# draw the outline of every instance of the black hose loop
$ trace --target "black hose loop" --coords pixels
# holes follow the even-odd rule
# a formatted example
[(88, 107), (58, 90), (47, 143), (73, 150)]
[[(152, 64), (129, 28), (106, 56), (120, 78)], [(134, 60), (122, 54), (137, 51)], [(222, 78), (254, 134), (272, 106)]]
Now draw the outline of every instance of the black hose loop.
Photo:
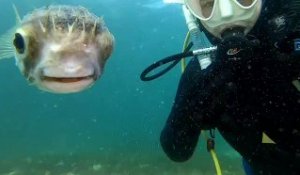
[[(143, 81), (150, 81), (155, 79), (163, 75), (173, 68), (176, 64), (178, 64), (180, 60), (186, 57), (188, 57), (193, 56), (193, 52), (188, 50), (192, 49), (191, 48), (193, 44), (191, 43), (190, 43), (183, 53), (181, 53), (169, 56), (159, 61), (154, 63), (148, 67), (141, 73), (140, 78)], [(168, 62), (173, 62), (173, 63), (169, 65), (169, 66), (155, 74), (150, 76), (147, 76), (150, 72), (159, 67), (165, 64), (170, 63)]]

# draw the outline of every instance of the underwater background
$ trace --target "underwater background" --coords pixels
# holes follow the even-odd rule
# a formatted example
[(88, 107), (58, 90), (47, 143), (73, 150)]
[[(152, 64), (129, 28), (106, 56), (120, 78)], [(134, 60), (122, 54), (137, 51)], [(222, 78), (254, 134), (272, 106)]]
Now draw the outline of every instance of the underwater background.
[[(190, 160), (184, 163), (175, 163), (168, 159), (162, 150), (159, 143), (160, 132), (164, 125), (174, 99), (181, 72), (179, 64), (172, 70), (164, 76), (151, 82), (142, 82), (139, 77), (144, 68), (160, 58), (176, 53), (181, 52), (182, 46), (187, 30), (180, 5), (166, 5), (160, 0), (62, 0), (58, 1), (32, 0), (0, 0), (0, 35), (4, 34), (7, 30), (14, 26), (16, 18), (12, 6), (14, 2), (22, 16), (36, 8), (52, 4), (82, 5), (98, 16), (103, 16), (110, 31), (114, 34), (116, 42), (115, 49), (106, 66), (104, 74), (91, 89), (75, 94), (60, 95), (43, 92), (33, 86), (29, 86), (15, 65), (14, 59), (1, 60), (0, 65), (0, 175), (123, 175), (216, 175), (212, 159), (206, 149), (206, 140), (201, 136), (196, 152)], [(216, 143), (216, 149), (223, 173), (229, 175), (243, 175), (241, 157), (217, 134)]]

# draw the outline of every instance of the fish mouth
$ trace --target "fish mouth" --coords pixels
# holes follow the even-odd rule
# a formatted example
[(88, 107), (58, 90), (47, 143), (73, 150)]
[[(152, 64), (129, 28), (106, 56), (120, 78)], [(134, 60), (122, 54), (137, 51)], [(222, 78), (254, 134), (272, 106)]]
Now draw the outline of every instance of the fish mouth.
[(88, 76), (69, 77), (56, 77), (46, 76), (42, 76), (41, 79), (43, 81), (53, 82), (62, 83), (74, 83), (85, 80), (94, 79), (95, 75), (90, 75)]
[(68, 77), (58, 77), (46, 76), (44, 75), (40, 77), (40, 81), (39, 85), (38, 85), (40, 89), (50, 92), (55, 93), (61, 93), (65, 94), (70, 93), (74, 93), (79, 92), (92, 86), (96, 80), (96, 75), (94, 74), (86, 76)]

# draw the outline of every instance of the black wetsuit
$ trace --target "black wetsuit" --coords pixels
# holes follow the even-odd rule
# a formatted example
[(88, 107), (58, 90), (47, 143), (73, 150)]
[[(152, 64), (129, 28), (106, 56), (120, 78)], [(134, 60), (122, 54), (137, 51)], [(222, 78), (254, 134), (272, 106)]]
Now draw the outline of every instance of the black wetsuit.
[[(254, 51), (252, 55), (245, 56), (240, 60), (228, 60), (223, 55), (215, 54), (213, 63), (206, 70), (201, 70), (197, 59), (191, 60), (181, 78), (174, 104), (165, 126), (161, 134), (161, 145), (168, 156), (175, 161), (186, 161), (193, 155), (201, 130), (206, 129), (217, 128), (226, 141), (243, 156), (253, 169), (255, 174), (286, 175), (300, 175), (300, 92), (296, 85), (300, 81), (293, 81), (300, 79), (300, 55), (284, 52), (273, 45), (287, 33), (291, 31), (289, 25), (299, 25), (299, 14), (290, 15), (287, 13), (300, 13), (300, 9), (292, 11), (300, 2), (296, 0), (292, 1), (282, 0), (280, 1), (272, 1), (270, 5), (265, 4), (258, 22), (250, 34), (256, 37), (260, 42), (259, 48)], [(262, 133), (266, 134), (277, 144), (270, 144), (262, 143)], [(217, 45), (217, 40), (208, 34), (209, 39)], [(295, 17), (298, 22), (293, 22)]]

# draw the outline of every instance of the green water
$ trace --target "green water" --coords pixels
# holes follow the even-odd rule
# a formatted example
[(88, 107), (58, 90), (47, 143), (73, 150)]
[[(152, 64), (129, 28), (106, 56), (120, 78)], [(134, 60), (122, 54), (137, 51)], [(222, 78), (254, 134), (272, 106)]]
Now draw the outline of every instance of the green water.
[[(62, 1), (22, 0), (16, 1), (0, 0), (0, 33), (3, 33), (15, 24), (15, 16), (11, 4), (14, 3), (18, 8), (22, 16), (37, 7), (53, 4), (60, 4), (81, 5), (86, 7), (98, 16), (103, 16), (111, 32), (115, 35), (116, 45), (114, 52), (107, 64), (103, 77), (91, 88), (81, 93), (69, 95), (59, 95), (43, 92), (28, 84), (19, 72), (13, 59), (0, 60), (0, 175), (115, 175), (169, 175), (206, 175), (215, 174), (213, 163), (202, 138), (192, 159), (185, 163), (174, 163), (166, 157), (159, 145), (159, 136), (172, 104), (180, 76), (180, 70), (179, 66), (160, 79), (147, 83), (140, 81), (139, 76), (144, 68), (159, 58), (175, 53), (180, 52), (187, 29), (179, 6), (165, 6), (158, 0), (125, 0), (121, 1), (113, 0), (68, 0)], [(243, 174), (239, 155), (218, 136), (216, 149), (224, 174)]]

